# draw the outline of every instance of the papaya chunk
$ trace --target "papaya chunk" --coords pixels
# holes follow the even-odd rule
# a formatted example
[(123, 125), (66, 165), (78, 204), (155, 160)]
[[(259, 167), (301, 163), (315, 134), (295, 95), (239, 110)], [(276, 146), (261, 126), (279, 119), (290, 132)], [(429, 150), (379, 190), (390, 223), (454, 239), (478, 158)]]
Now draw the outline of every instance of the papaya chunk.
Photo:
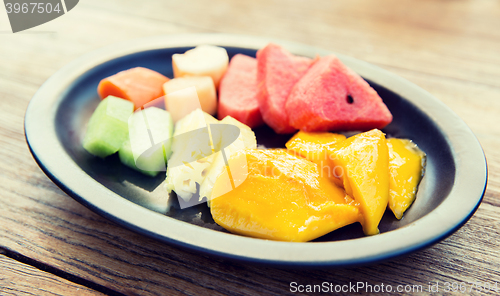
[(128, 100), (134, 103), (135, 109), (139, 109), (144, 105), (153, 100), (163, 96), (163, 84), (170, 79), (157, 72), (143, 67), (138, 67), (126, 70), (101, 80), (98, 86), (98, 93), (102, 100), (103, 99), (110, 95)]

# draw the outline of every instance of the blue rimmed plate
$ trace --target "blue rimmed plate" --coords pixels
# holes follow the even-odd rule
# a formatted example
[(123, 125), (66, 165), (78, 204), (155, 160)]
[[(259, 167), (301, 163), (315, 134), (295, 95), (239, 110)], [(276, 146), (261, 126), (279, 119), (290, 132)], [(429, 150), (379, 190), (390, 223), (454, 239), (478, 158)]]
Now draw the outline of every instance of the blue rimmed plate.
[[(345, 266), (364, 264), (391, 258), (412, 252), (442, 240), (463, 225), (473, 214), (481, 202), (487, 182), (486, 160), (479, 142), (463, 121), (446, 106), (427, 92), (412, 83), (378, 67), (350, 57), (338, 55), (345, 64), (366, 79), (378, 92), (394, 116), (393, 122), (383, 130), (389, 135), (412, 139), (427, 155), (426, 174), (420, 184), (416, 201), (406, 213), (403, 219), (398, 221), (388, 211), (380, 223), (381, 235), (364, 237), (359, 225), (344, 227), (312, 242), (304, 243), (278, 242), (244, 237), (228, 233), (215, 224), (205, 204), (183, 210), (166, 207), (167, 194), (162, 185), (163, 176), (149, 178), (126, 168), (113, 156), (105, 160), (94, 158), (82, 149), (81, 142), (86, 123), (99, 101), (96, 89), (100, 80), (119, 71), (138, 66), (150, 68), (172, 78), (171, 56), (201, 44), (211, 44), (225, 47), (230, 56), (239, 53), (255, 56), (256, 50), (271, 42), (281, 44), (294, 54), (312, 57), (332, 52), (305, 45), (262, 38), (236, 35), (212, 34), (162, 36), (125, 42), (94, 51), (70, 63), (47, 80), (31, 100), (25, 116), (25, 131), (28, 144), (35, 159), (44, 172), (65, 192), (92, 210), (130, 229), (168, 243), (210, 254), (227, 258), (273, 265), (302, 267)], [(289, 136), (277, 136), (267, 128), (258, 128), (256, 133), (259, 144), (275, 147), (283, 146)]]

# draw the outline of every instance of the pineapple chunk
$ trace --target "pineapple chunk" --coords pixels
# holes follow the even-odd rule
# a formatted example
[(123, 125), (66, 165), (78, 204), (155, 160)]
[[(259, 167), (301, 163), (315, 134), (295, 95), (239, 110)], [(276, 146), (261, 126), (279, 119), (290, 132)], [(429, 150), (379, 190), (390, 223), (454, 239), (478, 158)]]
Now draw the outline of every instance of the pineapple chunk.
[(200, 109), (196, 109), (176, 123), (172, 146), (172, 154), (168, 161), (167, 175), (166, 180), (166, 187), (169, 193), (173, 190), (181, 198), (186, 202), (190, 201), (191, 197), (197, 193), (197, 185), (202, 183), (216, 155), (214, 154), (207, 124), (219, 122), (214, 118)]
[(209, 202), (215, 180), (223, 171), (227, 160), (235, 153), (246, 148), (256, 148), (256, 139), (252, 129), (229, 116), (225, 118), (220, 122), (200, 109), (197, 109), (177, 122), (173, 139), (172, 148), (173, 153), (168, 162), (166, 185), (168, 192), (174, 191), (183, 200), (179, 200), (181, 208), (202, 203), (205, 197)]
[[(205, 179), (200, 188), (200, 198), (206, 197), (208, 205), (210, 206), (210, 201), (213, 187), (217, 178), (223, 171), (226, 164), (222, 150), (224, 151), (226, 159), (227, 160), (235, 153), (243, 149), (249, 148), (250, 149), (255, 149), (257, 145), (255, 135), (251, 128), (230, 116), (226, 116), (220, 123), (229, 125), (226, 132), (222, 131), (222, 135), (219, 146), (221, 151), (216, 157)], [(233, 140), (227, 135), (231, 132), (228, 128), (234, 125), (240, 129), (239, 135), (233, 143), (227, 142)], [(214, 138), (214, 142), (218, 141)], [(233, 185), (237, 187), (237, 183)]]

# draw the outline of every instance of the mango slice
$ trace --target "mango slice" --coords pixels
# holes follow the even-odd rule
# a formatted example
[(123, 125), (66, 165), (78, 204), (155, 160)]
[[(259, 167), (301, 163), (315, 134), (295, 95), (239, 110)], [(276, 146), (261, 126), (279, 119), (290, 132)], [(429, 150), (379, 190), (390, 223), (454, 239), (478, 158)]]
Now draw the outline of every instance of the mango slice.
[(360, 208), (363, 218), (361, 222), (365, 235), (373, 235), (379, 233), (378, 225), (387, 207), (389, 191), (388, 150), (384, 133), (377, 129), (374, 129), (351, 137), (328, 148), (327, 154), (328, 154), (331, 167), (340, 177), (343, 183), (346, 193), (360, 203)]
[[(267, 150), (247, 149), (237, 153), (230, 158), (229, 163), (239, 163), (248, 169), (227, 171), (227, 166), (224, 171), (217, 179), (212, 192), (211, 213), (216, 223), (233, 233), (266, 239), (286, 241), (305, 242), (319, 237), (343, 226), (356, 222), (361, 219), (357, 203), (346, 194), (344, 190), (337, 186), (325, 177), (320, 176), (317, 165), (303, 158), (290, 154), (284, 149)], [(240, 171), (245, 172), (246, 176), (240, 176)], [(231, 178), (222, 178), (228, 174)]]
[(326, 152), (324, 148), (339, 142), (346, 139), (345, 135), (326, 132), (310, 132), (298, 131), (286, 144), (287, 149), (295, 152), (305, 158), (316, 163), (326, 160)]
[(309, 132), (299, 131), (284, 145), (292, 152), (305, 158), (317, 164), (321, 171), (322, 175), (331, 178), (338, 186), (342, 187), (343, 185), (341, 181), (334, 176), (335, 171), (331, 170), (329, 162), (327, 160), (326, 148), (346, 139), (345, 135), (326, 132)]
[(409, 207), (415, 199), (418, 185), (423, 175), (423, 166), (425, 159), (425, 153), (418, 148), (411, 140), (403, 139), (389, 138), (387, 142), (389, 157), (389, 207), (392, 211), (397, 219), (401, 219), (404, 213)]

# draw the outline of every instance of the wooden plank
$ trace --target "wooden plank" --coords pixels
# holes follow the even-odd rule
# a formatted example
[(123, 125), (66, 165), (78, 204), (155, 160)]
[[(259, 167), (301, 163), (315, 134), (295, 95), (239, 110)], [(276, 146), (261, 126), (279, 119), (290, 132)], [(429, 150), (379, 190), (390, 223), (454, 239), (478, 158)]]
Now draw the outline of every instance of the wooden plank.
[[(474, 7), (467, 1), (449, 3), (426, 1), (420, 4), (410, 0), (402, 1), (394, 0), (372, 1), (359, 0), (353, 1), (311, 1), (295, 2), (293, 6), (286, 1), (277, 1), (227, 2), (219, 3), (208, 8), (203, 0), (197, 0), (185, 5), (178, 5), (167, 1), (160, 4), (159, 9), (151, 11), (145, 9), (135, 13), (149, 19), (162, 19), (186, 26), (196, 25), (196, 28), (208, 28), (223, 32), (252, 34), (287, 39), (318, 46), (356, 57), (377, 64), (401, 67), (434, 75), (440, 75), (500, 86), (500, 56), (498, 58), (500, 33), (490, 29), (500, 27), (500, 9), (497, 1), (483, 2), (482, 7)], [(112, 0), (100, 5), (112, 11), (127, 13), (129, 9), (118, 0)], [(234, 23), (230, 21), (232, 16), (237, 16)]]
[(0, 270), (0, 295), (24, 295), (28, 294), (41, 296), (48, 295), (105, 295), (81, 285), (79, 285), (55, 275), (43, 271), (26, 264), (22, 263), (0, 254), (0, 266), (3, 266)]
[[(439, 281), (442, 293), (445, 282), (467, 283), (477, 281), (491, 284), (500, 283), (499, 263), (500, 205), (500, 128), (497, 123), (500, 116), (500, 31), (491, 29), (500, 27), (500, 3), (496, 1), (456, 1), (366, 0), (322, 1), (212, 1), (167, 1), (149, 2), (139, 5), (134, 1), (108, 1), (86, 0), (66, 15), (35, 29), (47, 33), (5, 34), (0, 35), (0, 175), (0, 246), (67, 273), (127, 295), (201, 294), (206, 295), (232, 294), (241, 295), (264, 294), (277, 295), (290, 294), (290, 283), (307, 284), (320, 284), (325, 281), (337, 284), (364, 282), (371, 284), (420, 285), (425, 288)], [(139, 37), (182, 32), (212, 32), (241, 33), (285, 39), (309, 44), (350, 55), (378, 65), (420, 85), (444, 102), (469, 124), (480, 140), (488, 159), (490, 180), (483, 203), (473, 218), (455, 234), (433, 247), (392, 261), (365, 267), (336, 270), (293, 270), (255, 266), (191, 253), (147, 238), (122, 228), (89, 211), (59, 190), (36, 166), (26, 146), (23, 131), (23, 116), (30, 98), (48, 77), (71, 60), (93, 49), (120, 41)], [(480, 294), (476, 287), (465, 294)], [(39, 295), (23, 285), (21, 290)], [(493, 295), (499, 294), (490, 290), (483, 293)], [(1, 260), (0, 267), (9, 266)]]

